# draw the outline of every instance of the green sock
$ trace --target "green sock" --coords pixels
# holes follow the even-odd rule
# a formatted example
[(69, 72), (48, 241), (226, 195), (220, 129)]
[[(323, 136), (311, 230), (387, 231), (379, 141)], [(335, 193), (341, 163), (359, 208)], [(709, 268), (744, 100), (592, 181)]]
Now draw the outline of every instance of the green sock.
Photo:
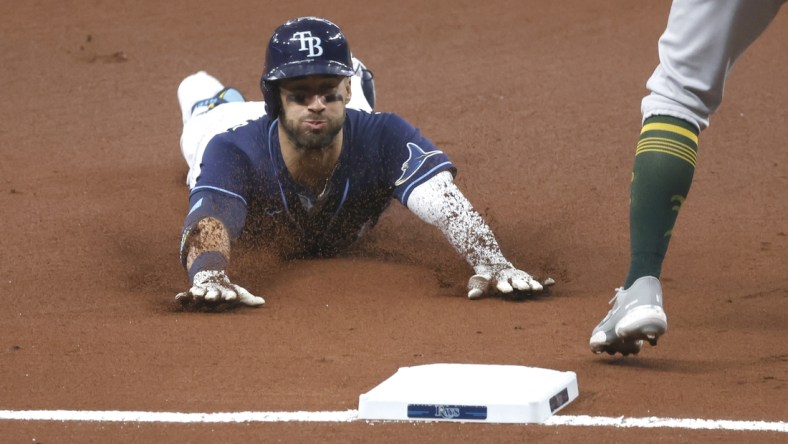
[(651, 116), (644, 123), (636, 150), (630, 194), (630, 237), (631, 261), (624, 288), (629, 288), (636, 279), (645, 276), (660, 277), (662, 265), (679, 211), (689, 191), (696, 163), (699, 131), (695, 126), (683, 120), (666, 116)]

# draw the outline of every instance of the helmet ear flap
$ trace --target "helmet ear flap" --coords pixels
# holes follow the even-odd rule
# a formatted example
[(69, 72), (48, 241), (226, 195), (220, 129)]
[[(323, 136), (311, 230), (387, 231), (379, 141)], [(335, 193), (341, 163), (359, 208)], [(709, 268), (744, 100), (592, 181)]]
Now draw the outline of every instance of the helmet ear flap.
[(269, 118), (274, 119), (278, 118), (281, 110), (281, 104), (278, 85), (274, 82), (268, 81), (261, 79), (260, 85), (266, 106), (266, 113)]

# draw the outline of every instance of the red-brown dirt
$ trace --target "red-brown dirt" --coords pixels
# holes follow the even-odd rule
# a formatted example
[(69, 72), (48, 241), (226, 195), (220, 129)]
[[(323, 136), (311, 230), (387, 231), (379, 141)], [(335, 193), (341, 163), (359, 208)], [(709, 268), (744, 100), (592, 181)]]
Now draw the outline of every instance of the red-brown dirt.
[[(627, 358), (592, 355), (586, 341), (626, 273), (628, 250), (628, 185), (646, 80), (657, 63), (656, 42), (666, 23), (669, 2), (468, 0), (372, 2), (65, 1), (2, 2), (0, 77), (4, 91), (0, 117), (0, 200), (2, 228), (0, 287), (6, 301), (0, 315), (0, 409), (134, 410), (179, 412), (337, 410), (357, 409), (358, 397), (402, 367), (439, 362), (513, 364), (576, 371), (581, 396), (559, 414), (787, 421), (788, 415), (788, 305), (788, 157), (786, 124), (788, 15), (784, 12), (739, 62), (729, 80), (724, 104), (703, 136), (694, 184), (678, 223), (662, 276), (670, 329), (659, 345)], [(518, 303), (497, 298), (467, 301), (463, 288), (471, 271), (438, 233), (395, 203), (361, 247), (338, 259), (278, 263), (244, 251), (232, 271), (237, 282), (268, 299), (265, 307), (217, 314), (182, 312), (173, 303), (173, 295), (189, 286), (178, 260), (179, 234), (187, 207), (186, 168), (178, 148), (181, 124), (175, 92), (180, 79), (202, 68), (259, 101), (258, 81), (267, 40), (276, 25), (299, 15), (322, 15), (342, 25), (355, 53), (375, 72), (379, 110), (398, 112), (445, 150), (459, 168), (458, 184), (491, 224), (506, 255), (524, 270), (558, 280), (550, 295)], [(623, 441), (779, 442), (785, 433), (419, 423), (300, 423), (205, 425), (0, 421), (3, 442), (524, 442)]]

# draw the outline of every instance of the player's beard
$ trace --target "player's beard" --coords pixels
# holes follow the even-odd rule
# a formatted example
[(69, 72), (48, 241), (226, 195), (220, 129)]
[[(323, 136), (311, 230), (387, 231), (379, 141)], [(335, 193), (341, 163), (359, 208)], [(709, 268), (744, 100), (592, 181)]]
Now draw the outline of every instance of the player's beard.
[[(312, 150), (320, 151), (330, 146), (342, 128), (345, 118), (344, 113), (340, 118), (334, 119), (326, 118), (327, 122), (325, 127), (317, 133), (306, 129), (299, 129), (300, 121), (290, 119), (283, 110), (280, 121), (287, 136), (291, 143), (298, 149), (307, 151)], [(308, 116), (303, 119), (308, 119), (314, 116)]]

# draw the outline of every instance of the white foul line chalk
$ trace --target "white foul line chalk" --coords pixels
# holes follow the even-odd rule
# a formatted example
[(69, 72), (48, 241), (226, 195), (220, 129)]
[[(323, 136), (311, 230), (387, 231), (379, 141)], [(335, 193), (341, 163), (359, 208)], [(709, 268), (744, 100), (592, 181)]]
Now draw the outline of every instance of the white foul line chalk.
[[(350, 422), (358, 421), (358, 410), (334, 411), (254, 412), (179, 413), (175, 412), (52, 410), (0, 410), (0, 420), (41, 421), (123, 422), (128, 423), (261, 423), (272, 422)], [(584, 415), (554, 415), (541, 424), (547, 426), (571, 426), (633, 428), (672, 428), (698, 430), (763, 431), (788, 433), (788, 423), (780, 421), (752, 421), (646, 417), (640, 418), (588, 416)]]

